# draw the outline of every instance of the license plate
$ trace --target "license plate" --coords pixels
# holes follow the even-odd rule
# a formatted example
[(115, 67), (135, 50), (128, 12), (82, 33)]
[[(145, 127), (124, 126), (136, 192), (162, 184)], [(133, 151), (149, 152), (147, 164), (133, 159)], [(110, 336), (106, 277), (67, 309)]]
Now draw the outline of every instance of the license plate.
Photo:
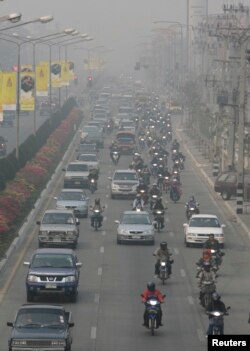
[(132, 235), (132, 239), (140, 239), (140, 235)]
[(45, 287), (47, 289), (56, 289), (57, 287), (57, 285), (55, 284), (46, 284)]
[(55, 238), (54, 237), (53, 242), (61, 242), (61, 240), (58, 236), (58, 238)]

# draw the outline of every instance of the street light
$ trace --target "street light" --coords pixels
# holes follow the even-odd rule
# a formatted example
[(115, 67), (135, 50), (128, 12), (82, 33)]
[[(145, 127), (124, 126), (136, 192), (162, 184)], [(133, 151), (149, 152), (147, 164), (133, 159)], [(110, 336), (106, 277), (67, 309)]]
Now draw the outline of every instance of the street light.
[(48, 16), (44, 16), (37, 18), (34, 19), (29, 21), (20, 23), (14, 26), (6, 27), (0, 29), (0, 31), (3, 31), (18, 27), (29, 24), (34, 23), (35, 23), (39, 22), (43, 24), (51, 22), (53, 20), (53, 16), (49, 15)]
[(11, 21), (9, 22), (14, 23), (19, 22), (22, 16), (21, 13), (14, 13), (0, 17), (0, 22), (7, 21)]

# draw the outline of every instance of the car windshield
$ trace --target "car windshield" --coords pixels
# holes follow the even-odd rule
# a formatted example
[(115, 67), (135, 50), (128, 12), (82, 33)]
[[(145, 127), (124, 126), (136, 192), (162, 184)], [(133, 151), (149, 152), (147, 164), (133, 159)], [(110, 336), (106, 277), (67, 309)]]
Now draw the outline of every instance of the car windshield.
[(44, 254), (37, 253), (33, 258), (31, 263), (31, 267), (34, 268), (44, 267), (65, 268), (70, 268), (74, 267), (72, 255), (68, 254), (63, 254), (43, 253)]
[(145, 214), (124, 214), (123, 218), (122, 219), (122, 224), (136, 224), (147, 225), (151, 224), (151, 222), (149, 216)]
[(191, 218), (189, 226), (192, 227), (220, 227), (220, 225), (217, 219), (215, 218)]
[(64, 192), (61, 192), (59, 196), (58, 195), (58, 200), (61, 201), (65, 200), (68, 201), (81, 201), (85, 200), (85, 196), (86, 197), (82, 192), (73, 192), (68, 191)]
[(114, 174), (114, 180), (123, 180), (134, 181), (138, 180), (136, 173), (130, 172), (126, 172), (122, 173), (118, 172)]
[(80, 161), (93, 162), (97, 162), (97, 159), (96, 155), (92, 154), (93, 155), (87, 155), (81, 154), (78, 159)]
[(67, 170), (67, 171), (78, 172), (84, 172), (88, 171), (88, 166), (85, 164), (69, 164)]
[(95, 152), (96, 150), (96, 145), (94, 144), (80, 144), (78, 150), (79, 152), (84, 151), (91, 151)]
[(43, 224), (75, 224), (75, 222), (72, 214), (56, 212), (52, 212), (54, 213), (45, 213), (45, 214), (42, 221)]
[(83, 129), (84, 132), (91, 132), (98, 131), (98, 127), (94, 126), (85, 126)]
[(15, 323), (17, 327), (51, 327), (55, 326), (59, 328), (64, 328), (65, 326), (65, 321), (63, 313), (59, 310), (46, 309), (46, 308), (27, 309), (23, 308), (18, 314)]

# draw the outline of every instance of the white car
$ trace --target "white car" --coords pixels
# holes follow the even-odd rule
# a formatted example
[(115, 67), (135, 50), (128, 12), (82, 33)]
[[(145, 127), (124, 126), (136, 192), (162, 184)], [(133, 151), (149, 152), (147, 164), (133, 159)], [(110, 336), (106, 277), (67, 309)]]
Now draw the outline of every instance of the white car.
[(203, 245), (208, 238), (209, 238), (209, 234), (214, 234), (215, 237), (219, 242), (220, 245), (223, 249), (224, 245), (224, 234), (223, 229), (225, 226), (224, 224), (220, 224), (219, 220), (217, 216), (212, 214), (199, 214), (191, 216), (189, 223), (183, 223), (184, 231), (184, 240), (186, 247), (194, 245)]
[(87, 164), (89, 170), (94, 169), (98, 171), (98, 173), (100, 168), (99, 161), (97, 155), (98, 154), (89, 153), (91, 154), (85, 153), (83, 153), (78, 155), (77, 160), (82, 162), (86, 164)]
[(137, 187), (139, 184), (139, 180), (136, 172), (137, 171), (128, 169), (129, 170), (116, 170), (114, 173), (112, 179), (110, 176), (109, 178), (111, 181), (111, 199), (113, 199), (116, 197), (134, 197), (137, 193)]

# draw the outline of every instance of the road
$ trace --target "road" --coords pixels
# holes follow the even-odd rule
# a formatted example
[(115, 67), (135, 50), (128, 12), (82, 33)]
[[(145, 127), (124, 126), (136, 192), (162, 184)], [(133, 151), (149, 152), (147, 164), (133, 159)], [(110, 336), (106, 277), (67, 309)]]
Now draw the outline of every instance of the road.
[[(106, 140), (105, 148), (101, 153), (101, 168), (99, 189), (91, 197), (91, 203), (95, 197), (101, 197), (101, 203), (106, 205), (105, 216), (102, 230), (95, 232), (90, 226), (90, 219), (81, 219), (79, 245), (77, 249), (78, 259), (82, 263), (79, 296), (76, 304), (70, 304), (59, 299), (50, 300), (51, 303), (62, 303), (73, 312), (75, 324), (73, 333), (74, 339), (72, 351), (94, 350), (99, 351), (151, 350), (156, 348), (180, 351), (204, 351), (208, 348), (205, 336), (208, 323), (208, 319), (199, 304), (195, 262), (201, 257), (201, 249), (184, 247), (183, 224), (185, 220), (185, 202), (190, 195), (195, 195), (200, 205), (201, 213), (215, 213), (225, 225), (225, 255), (218, 279), (217, 289), (226, 305), (231, 305), (230, 315), (225, 318), (225, 334), (249, 334), (248, 315), (250, 283), (249, 278), (249, 261), (250, 241), (239, 230), (237, 224), (232, 222), (222, 200), (217, 202), (212, 191), (200, 176), (193, 161), (187, 156), (186, 167), (182, 174), (183, 192), (182, 200), (174, 205), (164, 194), (164, 200), (168, 201), (168, 208), (166, 216), (166, 229), (160, 233), (156, 233), (156, 246), (116, 245), (116, 225), (114, 221), (119, 218), (122, 211), (131, 208), (132, 200), (111, 200), (110, 196), (108, 176), (112, 175), (115, 168), (126, 169), (131, 161), (131, 156), (122, 156), (117, 167), (112, 165), (109, 158), (108, 145), (110, 141)], [(32, 252), (37, 246), (36, 230), (30, 232), (27, 248), (17, 252), (9, 263), (1, 280), (0, 299), (1, 303), (0, 324), (0, 350), (6, 349), (9, 332), (6, 322), (12, 320), (16, 311), (21, 304), (26, 303), (25, 278), (27, 270), (20, 262), (29, 260)], [(166, 302), (163, 306), (163, 327), (156, 331), (156, 335), (152, 337), (147, 329), (142, 326), (144, 306), (140, 301), (140, 295), (149, 280), (155, 280), (158, 286), (166, 295)], [(153, 278), (155, 260), (152, 253), (162, 240), (166, 240), (174, 256), (173, 275), (164, 286)], [(47, 196), (48, 207), (53, 207), (54, 202), (53, 198), (62, 186), (62, 175), (57, 179), (57, 184)]]
[[(20, 146), (28, 137), (28, 136), (32, 134), (34, 130), (34, 126), (33, 113), (31, 113), (27, 115), (21, 115), (20, 118), (20, 132), (19, 136), (20, 140)], [(0, 127), (0, 135), (8, 139), (7, 146), (7, 155), (11, 152), (16, 148), (17, 132), (16, 123), (16, 119), (13, 127)], [(48, 117), (49, 116), (40, 116), (39, 112), (37, 110), (36, 123), (37, 129), (41, 126)]]

